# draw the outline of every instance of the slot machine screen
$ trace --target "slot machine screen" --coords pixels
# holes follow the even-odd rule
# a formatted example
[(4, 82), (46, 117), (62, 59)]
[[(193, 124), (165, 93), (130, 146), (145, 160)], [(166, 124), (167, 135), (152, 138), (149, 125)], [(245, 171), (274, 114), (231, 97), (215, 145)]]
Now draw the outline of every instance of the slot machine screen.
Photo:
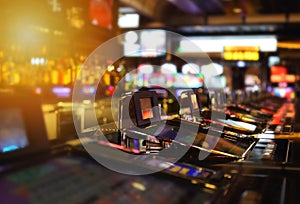
[(188, 91), (183, 91), (185, 92), (182, 92), (179, 99), (180, 99), (180, 115), (190, 115), (192, 111), (191, 110), (191, 102), (190, 100)]
[(197, 98), (196, 93), (195, 95), (194, 93), (190, 95), (191, 99), (192, 107), (194, 110), (197, 109), (199, 109)]
[(184, 92), (183, 91), (180, 97), (180, 101), (181, 105), (180, 112), (182, 114), (191, 114), (195, 116), (198, 116), (200, 109), (201, 106), (200, 101), (199, 95), (196, 91), (198, 90), (188, 90)]
[(0, 151), (3, 153), (9, 152), (24, 148), (29, 145), (28, 141), (27, 132), (26, 134), (25, 128), (24, 121), (23, 121), (21, 112), (19, 109), (11, 108), (13, 109), (8, 109), (0, 110)]
[(141, 110), (142, 114), (142, 118), (143, 120), (148, 119), (149, 119), (153, 118), (153, 114), (152, 109), (151, 99), (149, 98), (141, 98), (140, 101)]
[(188, 89), (177, 89), (175, 90), (176, 98), (179, 98), (183, 92), (187, 90)]
[(85, 107), (87, 108), (83, 108), (81, 113), (81, 132), (86, 132), (90, 131), (95, 130), (98, 126), (99, 125), (95, 114), (95, 110), (94, 107)]
[(161, 120), (158, 107), (158, 98), (156, 92), (152, 91), (138, 91), (133, 94), (132, 99), (133, 97), (134, 110), (136, 117), (137, 126), (144, 126), (151, 125), (152, 122), (157, 122)]

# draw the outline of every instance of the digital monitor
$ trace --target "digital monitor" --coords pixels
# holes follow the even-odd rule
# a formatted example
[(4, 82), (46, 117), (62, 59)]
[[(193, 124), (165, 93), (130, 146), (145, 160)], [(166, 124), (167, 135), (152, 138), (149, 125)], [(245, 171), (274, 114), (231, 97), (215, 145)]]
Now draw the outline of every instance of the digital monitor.
[(84, 133), (93, 131), (97, 129), (99, 125), (95, 114), (95, 110), (94, 107), (83, 107), (81, 113), (80, 119), (81, 123), (81, 132)]
[(11, 108), (13, 109), (0, 110), (0, 151), (3, 153), (14, 151), (25, 147), (28, 146), (28, 139), (26, 131), (24, 122), (22, 116), (21, 110), (19, 109)]
[(190, 95), (192, 106), (192, 107), (195, 111), (195, 109), (199, 109), (197, 97), (195, 93), (193, 93)]
[(211, 104), (210, 103), (211, 106), (216, 108), (223, 107), (225, 105), (226, 101), (226, 96), (225, 92), (221, 89), (217, 90), (215, 90), (210, 92), (209, 95), (210, 102)]
[(142, 118), (143, 120), (148, 119), (154, 118), (153, 117), (153, 113), (152, 109), (151, 98), (141, 98), (140, 101), (141, 110), (142, 114)]
[(137, 126), (148, 126), (153, 122), (157, 122), (161, 120), (160, 117), (158, 106), (158, 100), (156, 92), (152, 91), (138, 91), (140, 92), (135, 92), (132, 97), (135, 111), (136, 117)]
[(198, 94), (197, 90), (189, 90), (182, 92), (182, 93), (180, 97), (180, 113), (183, 114), (189, 114), (196, 115), (196, 116), (200, 113), (200, 109), (201, 105), (199, 93)]
[(179, 98), (180, 105), (180, 109), (179, 114), (182, 115), (190, 115), (192, 113), (191, 108), (191, 102), (189, 96), (189, 92), (187, 91), (183, 91), (185, 92), (182, 92)]
[(42, 109), (41, 97), (35, 94), (23, 93), (18, 93), (10, 94), (0, 93), (0, 158), (1, 162), (15, 158), (20, 157), (31, 154), (34, 154), (41, 151), (48, 151), (50, 147), (46, 128), (43, 114)]

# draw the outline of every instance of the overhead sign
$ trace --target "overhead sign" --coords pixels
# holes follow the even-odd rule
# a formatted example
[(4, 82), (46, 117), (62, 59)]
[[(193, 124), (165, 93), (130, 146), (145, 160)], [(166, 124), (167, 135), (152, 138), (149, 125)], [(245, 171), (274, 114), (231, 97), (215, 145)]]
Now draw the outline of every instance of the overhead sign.
[(259, 59), (259, 54), (260, 48), (257, 46), (224, 46), (224, 50), (223, 55), (224, 60), (228, 60), (239, 61), (239, 60), (244, 61), (258, 61)]

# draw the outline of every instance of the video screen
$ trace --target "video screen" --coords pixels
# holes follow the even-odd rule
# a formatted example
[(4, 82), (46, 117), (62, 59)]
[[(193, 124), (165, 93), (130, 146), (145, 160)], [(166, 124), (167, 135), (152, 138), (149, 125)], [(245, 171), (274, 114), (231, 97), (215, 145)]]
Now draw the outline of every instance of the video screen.
[(183, 92), (180, 97), (180, 114), (183, 115), (189, 115), (191, 114), (191, 110), (190, 99), (188, 96), (189, 96), (188, 93), (184, 92)]
[(182, 92), (186, 91), (187, 90), (189, 89), (177, 89), (175, 90), (176, 98), (179, 98), (181, 96)]
[(196, 94), (191, 94), (190, 98), (191, 96), (192, 107), (194, 110), (197, 109), (199, 109), (197, 98)]
[(28, 146), (28, 140), (27, 135), (25, 129), (24, 120), (23, 122), (21, 111), (18, 109), (8, 109), (4, 110), (0, 110), (0, 151), (3, 153), (14, 151), (25, 147)]
[(141, 98), (140, 101), (140, 105), (142, 114), (142, 118), (143, 120), (148, 119), (149, 119), (153, 118), (153, 114), (152, 107), (151, 98)]

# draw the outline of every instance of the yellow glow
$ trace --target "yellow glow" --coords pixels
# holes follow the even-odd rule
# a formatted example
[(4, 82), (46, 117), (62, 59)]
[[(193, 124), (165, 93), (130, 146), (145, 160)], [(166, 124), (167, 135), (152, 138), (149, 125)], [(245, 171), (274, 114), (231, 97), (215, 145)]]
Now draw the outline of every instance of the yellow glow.
[(180, 172), (180, 174), (186, 175), (189, 171), (189, 169), (187, 168), (183, 168)]
[(198, 181), (193, 179), (192, 181), (191, 179), (191, 183), (194, 184), (198, 184), (199, 182)]
[(240, 8), (234, 8), (233, 11), (235, 13), (241, 13), (242, 11), (242, 9)]
[(51, 72), (51, 76), (52, 84), (58, 84), (58, 71), (56, 70), (52, 70)]
[(257, 46), (225, 46), (223, 56), (225, 60), (243, 60), (258, 61), (259, 59), (259, 52), (260, 48)]
[(218, 188), (215, 186), (215, 185), (207, 183), (205, 183), (205, 187), (207, 188), (214, 189), (214, 190)]
[(142, 184), (138, 182), (133, 182), (132, 185), (135, 189), (142, 191), (145, 191), (146, 189), (146, 187)]
[(277, 45), (278, 48), (294, 49), (300, 49), (300, 42), (296, 43), (298, 42), (278, 42)]
[(109, 65), (107, 69), (109, 72), (113, 71), (115, 69), (113, 65)]
[(239, 51), (225, 51), (223, 54), (225, 60), (245, 60), (258, 61), (259, 59), (259, 53), (255, 51), (245, 51), (247, 52)]
[(225, 53), (227, 51), (248, 51), (257, 52), (261, 49), (257, 46), (225, 46), (224, 49)]
[(170, 171), (174, 172), (178, 172), (181, 168), (179, 166), (175, 166), (171, 168)]

